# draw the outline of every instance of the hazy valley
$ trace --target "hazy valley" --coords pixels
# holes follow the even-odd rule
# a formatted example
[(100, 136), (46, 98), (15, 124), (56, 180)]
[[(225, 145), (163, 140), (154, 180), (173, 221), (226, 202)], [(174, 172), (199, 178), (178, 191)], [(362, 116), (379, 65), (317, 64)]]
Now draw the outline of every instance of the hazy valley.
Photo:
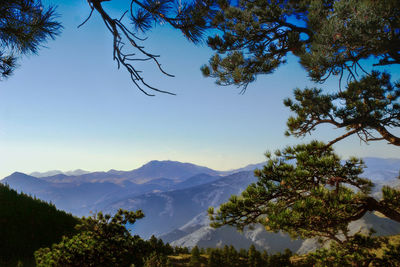
[[(250, 184), (256, 180), (253, 173), (253, 169), (262, 167), (262, 163), (230, 171), (218, 171), (188, 163), (184, 163), (172, 161), (152, 161), (139, 168), (131, 171), (86, 172), (82, 170), (66, 173), (57, 171), (27, 174), (16, 172), (0, 181), (13, 188), (54, 204), (58, 208), (79, 216), (89, 216), (91, 212), (102, 211), (108, 213), (114, 213), (120, 208), (131, 210), (142, 209), (146, 217), (138, 222), (132, 227), (132, 233), (148, 238), (153, 234), (174, 245), (192, 247), (196, 245), (203, 247), (220, 247), (226, 244), (231, 244), (238, 248), (249, 248), (252, 243), (259, 249), (266, 249), (272, 252), (282, 251), (286, 248), (290, 248), (293, 252), (305, 253), (315, 248), (317, 243), (313, 240), (292, 240), (286, 235), (279, 233), (268, 233), (260, 225), (252, 229), (247, 229), (242, 233), (237, 232), (235, 228), (227, 227), (216, 229), (210, 228), (207, 213), (208, 206), (217, 207), (228, 200), (232, 194), (238, 194)], [(400, 160), (396, 159), (364, 158), (367, 166), (363, 176), (372, 180), (376, 185), (374, 190), (375, 196), (379, 198), (379, 190), (382, 185), (388, 184), (396, 186), (398, 182)], [(400, 224), (370, 213), (351, 225), (353, 230), (373, 227), (379, 234), (390, 235), (400, 233)]]

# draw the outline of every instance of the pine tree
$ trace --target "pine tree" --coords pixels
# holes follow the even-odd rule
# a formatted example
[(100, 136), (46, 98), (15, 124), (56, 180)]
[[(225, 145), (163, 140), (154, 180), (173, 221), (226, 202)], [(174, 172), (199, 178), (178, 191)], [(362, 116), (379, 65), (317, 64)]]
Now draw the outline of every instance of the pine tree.
[[(383, 140), (395, 146), (400, 146), (400, 137), (396, 135), (400, 122), (400, 83), (392, 80), (390, 73), (377, 71), (374, 67), (400, 64), (400, 7), (396, 0), (380, 1), (367, 0), (309, 1), (242, 1), (235, 4), (221, 6), (213, 22), (220, 32), (208, 39), (208, 45), (217, 52), (202, 69), (204, 76), (216, 78), (218, 84), (225, 85), (233, 84), (242, 87), (242, 93), (261, 74), (269, 74), (285, 63), (288, 55), (296, 55), (313, 81), (322, 83), (332, 76), (338, 76), (338, 90), (327, 93), (318, 88), (295, 89), (293, 99), (286, 99), (284, 103), (294, 114), (287, 122), (287, 135), (301, 137), (311, 133), (321, 124), (330, 124), (346, 132), (326, 144), (316, 141), (279, 150), (274, 153), (266, 153), (267, 163), (264, 168), (255, 172), (258, 181), (250, 186), (239, 196), (233, 196), (215, 212), (210, 208), (210, 214), (213, 226), (232, 225), (240, 229), (250, 224), (260, 223), (269, 231), (283, 231), (294, 237), (319, 237), (321, 241), (329, 240), (346, 251), (351, 254), (350, 247), (356, 236), (349, 234), (349, 224), (363, 216), (368, 212), (379, 211), (392, 220), (400, 222), (400, 190), (386, 186), (382, 187), (382, 199), (377, 199), (370, 193), (374, 183), (361, 177), (365, 165), (361, 159), (353, 158), (342, 162), (331, 146), (351, 135), (356, 135), (365, 143)], [(363, 264), (354, 257), (352, 264)], [(370, 73), (364, 69), (373, 69)]]
[(252, 244), (248, 250), (247, 263), (249, 267), (261, 267), (262, 265), (262, 261), (260, 252), (256, 250), (255, 246)]
[[(217, 52), (210, 60), (209, 64), (202, 67), (203, 75), (216, 78), (217, 84), (226, 85), (233, 84), (242, 87), (244, 93), (249, 83), (256, 81), (257, 75), (273, 73), (278, 67), (285, 63), (289, 54), (297, 56), (313, 81), (320, 83), (332, 76), (339, 76), (339, 87), (343, 85), (342, 81), (347, 80), (345, 88), (340, 88), (339, 93), (322, 94), (321, 89), (295, 89), (296, 104), (289, 100), (284, 103), (297, 115), (289, 119), (287, 135), (302, 136), (315, 130), (317, 126), (326, 123), (345, 130), (345, 134), (334, 140), (332, 144), (350, 135), (357, 135), (365, 142), (383, 140), (395, 145), (400, 146), (400, 138), (390, 129), (400, 126), (400, 86), (398, 82), (391, 83), (389, 73), (381, 73), (376, 70), (370, 73), (365, 70), (371, 67), (400, 64), (400, 8), (396, 0), (377, 1), (371, 0), (307, 1), (270, 1), (264, 0), (255, 2), (242, 0), (235, 4), (220, 4), (219, 9), (214, 18), (213, 25), (221, 31), (208, 39), (208, 45)], [(368, 66), (363, 59), (371, 59), (373, 66)], [(344, 108), (336, 103), (346, 103)]]
[(235, 248), (231, 245), (230, 245), (227, 251), (226, 260), (227, 263), (231, 266), (238, 266), (239, 262), (239, 255)]
[(217, 249), (211, 249), (209, 254), (208, 261), (208, 267), (219, 267), (224, 266), (224, 260), (219, 250)]
[(55, 20), (56, 16), (54, 7), (44, 8), (39, 0), (2, 0), (0, 6), (0, 80), (10, 76), (17, 65), (17, 58), (22, 55), (37, 53), (39, 48), (49, 39), (54, 39), (57, 34), (59, 34), (61, 27), (60, 23)]
[(172, 265), (166, 255), (158, 253), (155, 251), (154, 251), (145, 259), (143, 267), (172, 267)]
[(37, 266), (128, 266), (132, 264), (143, 265), (143, 258), (150, 254), (147, 243), (138, 236), (131, 236), (129, 232), (125, 227), (126, 224), (133, 224), (137, 220), (144, 216), (141, 211), (133, 212), (122, 210), (120, 209), (114, 216), (99, 214), (92, 216), (94, 217), (82, 218), (81, 223), (76, 226), (78, 233), (70, 238), (64, 237), (60, 243), (52, 245), (52, 248), (42, 248), (35, 252), (35, 257)]
[(199, 267), (201, 264), (201, 260), (199, 248), (196, 246), (194, 246), (191, 251), (191, 257), (190, 259), (189, 266), (194, 267)]

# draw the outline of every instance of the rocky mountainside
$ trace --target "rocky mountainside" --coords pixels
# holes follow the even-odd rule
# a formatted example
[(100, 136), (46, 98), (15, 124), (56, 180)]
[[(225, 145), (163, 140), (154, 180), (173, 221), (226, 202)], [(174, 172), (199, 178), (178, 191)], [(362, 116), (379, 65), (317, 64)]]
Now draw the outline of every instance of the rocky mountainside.
[(146, 238), (152, 235), (159, 235), (173, 230), (182, 226), (201, 213), (205, 211), (211, 206), (217, 207), (228, 199), (233, 194), (238, 194), (247, 187), (247, 185), (256, 180), (252, 172), (248, 171), (246, 172), (241, 172), (226, 176), (212, 182), (179, 190), (175, 190), (159, 192), (153, 192), (136, 196), (130, 196), (106, 205), (99, 204), (98, 207), (107, 212), (112, 213), (121, 208), (132, 210), (140, 209), (145, 213), (145, 218), (135, 223), (134, 231), (140, 235)]
[[(239, 194), (252, 182), (256, 180), (253, 174), (253, 169), (262, 167), (262, 164), (250, 165), (237, 170), (222, 172), (188, 163), (183, 163), (171, 161), (152, 161), (138, 169), (130, 171), (121, 171), (111, 170), (107, 172), (95, 172), (72, 176), (60, 174), (39, 178), (21, 173), (14, 173), (0, 182), (10, 184), (10, 187), (53, 203), (59, 208), (80, 216), (89, 215), (89, 211), (103, 211), (111, 214), (120, 208), (132, 210), (142, 209), (145, 214), (145, 218), (137, 222), (131, 230), (135, 233), (147, 238), (154, 234), (175, 245), (189, 246), (214, 247), (232, 244), (238, 248), (247, 248), (253, 243), (260, 249), (267, 249), (272, 252), (281, 251), (287, 248), (300, 253), (304, 253), (317, 247), (314, 240), (292, 240), (287, 236), (281, 233), (268, 233), (261, 227), (256, 225), (254, 229), (246, 229), (242, 234), (230, 227), (223, 227), (219, 229), (210, 228), (206, 211), (210, 206), (217, 207), (222, 203), (227, 201), (232, 194)], [(365, 158), (367, 167), (363, 176), (372, 180), (376, 185), (374, 192), (375, 196), (379, 198), (379, 190), (383, 185), (388, 184), (394, 186), (399, 184), (400, 159), (393, 159)], [(400, 233), (400, 226), (392, 221), (370, 214), (353, 224), (353, 230), (373, 227), (378, 233), (386, 235)]]

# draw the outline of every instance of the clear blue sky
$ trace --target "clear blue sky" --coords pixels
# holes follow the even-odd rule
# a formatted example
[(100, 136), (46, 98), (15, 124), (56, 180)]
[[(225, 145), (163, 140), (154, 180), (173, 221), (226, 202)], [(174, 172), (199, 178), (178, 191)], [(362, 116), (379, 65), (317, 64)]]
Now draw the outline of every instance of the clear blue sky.
[[(153, 97), (146, 97), (134, 87), (125, 71), (116, 69), (116, 63), (112, 61), (112, 43), (109, 35), (97, 14), (81, 29), (76, 28), (88, 15), (89, 9), (85, 0), (67, 1), (42, 1), (46, 4), (55, 4), (64, 28), (62, 34), (54, 41), (48, 42), (38, 55), (24, 58), (20, 61), (20, 66), (12, 77), (0, 83), (0, 179), (15, 171), (28, 172), (36, 171), (84, 169), (89, 171), (114, 169), (127, 170), (134, 169), (151, 160), (175, 160), (194, 163), (221, 170), (229, 169), (263, 161), (265, 151), (281, 148), (287, 145), (307, 141), (311, 138), (302, 139), (288, 138), (283, 135), (289, 111), (282, 104), (283, 99), (289, 96), (295, 87), (313, 86), (295, 58), (289, 58), (289, 63), (271, 75), (260, 77), (248, 87), (246, 94), (240, 96), (237, 87), (218, 87), (213, 80), (202, 78), (199, 67), (208, 61), (212, 51), (205, 46), (197, 46), (188, 42), (178, 31), (159, 26), (148, 35), (149, 39), (144, 44), (147, 50), (161, 55), (160, 61), (168, 72), (175, 74), (176, 78), (169, 78), (160, 74), (153, 65), (143, 65), (144, 75), (147, 80), (159, 88), (175, 92), (178, 96), (160, 95)], [(381, 142), (368, 145), (361, 144), (357, 138), (350, 138), (335, 146), (342, 157), (355, 156), (400, 157), (399, 149)], [(324, 127), (314, 133), (312, 138), (328, 141), (340, 133), (330, 127)], [(126, 1), (115, 0), (104, 4), (105, 8), (120, 12)], [(337, 89), (337, 81), (332, 80), (323, 87)], [(393, 73), (399, 75), (398, 69)]]

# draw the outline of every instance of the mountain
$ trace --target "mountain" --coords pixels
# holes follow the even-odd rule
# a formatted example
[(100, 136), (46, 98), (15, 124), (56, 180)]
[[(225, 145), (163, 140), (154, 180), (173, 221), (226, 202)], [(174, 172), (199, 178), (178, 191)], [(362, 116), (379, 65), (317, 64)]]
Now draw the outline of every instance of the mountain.
[(33, 172), (28, 175), (38, 178), (51, 176), (61, 174), (63, 174), (63, 172), (58, 170), (50, 170), (52, 171), (42, 172)]
[(135, 232), (147, 239), (151, 235), (159, 235), (173, 230), (182, 226), (199, 214), (205, 211), (211, 206), (217, 207), (224, 202), (233, 194), (237, 194), (246, 188), (248, 184), (255, 181), (254, 172), (239, 172), (208, 183), (184, 189), (162, 192), (154, 192), (136, 196), (130, 196), (102, 207), (106, 212), (113, 213), (119, 208), (134, 210), (140, 209), (145, 213), (145, 218), (136, 223), (134, 227)]
[(116, 191), (120, 188), (120, 186), (112, 183), (83, 183), (79, 184), (67, 183), (52, 183), (41, 178), (37, 178), (32, 176), (17, 172), (16, 172), (11, 175), (3, 179), (1, 183), (9, 185), (13, 189), (38, 198), (42, 200), (50, 202), (56, 205), (60, 209), (73, 213), (76, 215), (87, 215), (89, 211), (86, 207), (103, 199), (106, 195)]
[(162, 192), (170, 190), (187, 188), (192, 186), (206, 183), (218, 179), (219, 172), (208, 168), (188, 163), (183, 163), (172, 161), (152, 161), (135, 170), (128, 171), (93, 172), (75, 176), (71, 176), (61, 173), (46, 177), (37, 178), (33, 176), (16, 172), (0, 181), (9, 184), (11, 188), (37, 197), (43, 200), (53, 202), (57, 207), (77, 215), (88, 215), (90, 211), (100, 211), (104, 206), (127, 196), (135, 196), (151, 192)]
[(155, 179), (165, 178), (170, 179), (177, 181), (183, 181), (198, 174), (206, 174), (216, 176), (220, 174), (219, 172), (206, 167), (200, 166), (194, 164), (188, 163), (183, 163), (175, 161), (171, 161), (152, 161), (135, 170), (128, 172), (118, 172), (119, 175), (124, 177), (133, 182), (138, 183), (143, 183)]
[[(203, 212), (196, 216), (190, 221), (184, 225), (160, 236), (165, 242), (169, 242), (175, 246), (187, 246), (192, 247), (196, 245), (200, 247), (220, 247), (226, 244), (233, 245), (237, 248), (248, 248), (252, 243), (259, 249), (267, 249), (270, 253), (282, 251), (286, 248), (290, 248), (293, 251), (302, 254), (313, 250), (319, 245), (314, 239), (302, 240), (291, 240), (288, 236), (281, 233), (269, 233), (257, 225), (254, 230), (246, 229), (241, 234), (231, 227), (227, 226), (216, 229), (210, 227), (206, 212)], [(378, 191), (385, 184), (393, 185), (398, 184), (398, 175), (400, 167), (400, 160), (394, 159), (366, 158), (365, 160), (367, 167), (362, 176), (372, 179), (376, 186), (375, 191)], [(361, 219), (352, 223), (350, 227), (354, 233), (362, 229), (364, 230), (372, 228), (380, 235), (391, 235), (400, 233), (400, 224), (389, 219), (376, 216), (375, 214), (368, 214)], [(260, 165), (249, 166), (249, 168), (260, 168)]]
[(375, 197), (380, 198), (381, 196), (381, 190), (382, 186), (387, 185), (394, 187), (400, 186), (399, 172), (400, 170), (400, 159), (388, 159), (369, 157), (363, 159), (367, 167), (364, 169), (364, 173), (360, 176), (370, 179), (374, 182), (375, 186), (372, 191)]
[[(0, 183), (0, 235), (1, 239), (0, 246), (0, 266), (19, 266), (16, 261), (21, 260), (24, 266), (35, 266), (33, 256), (33, 252), (42, 247), (46, 247), (50, 246), (54, 243), (60, 242), (63, 235), (69, 235), (74, 233), (74, 226), (78, 223), (78, 219), (63, 211), (57, 210), (55, 206), (33, 198), (24, 194), (20, 194), (4, 185)], [(17, 179), (30, 182), (35, 181), (28, 176), (26, 177), (16, 172), (13, 177)]]
[(363, 158), (368, 170), (368, 168), (376, 170), (395, 170), (399, 171), (400, 169), (400, 159), (392, 158), (386, 158), (368, 157)]
[(129, 171), (124, 171), (110, 170), (106, 172), (93, 172), (76, 175), (69, 175), (66, 173), (56, 173), (56, 174), (41, 178), (47, 181), (63, 183), (77, 183), (109, 182), (117, 184), (127, 180), (137, 184), (142, 184), (153, 180), (162, 179), (169, 179), (175, 182), (181, 182), (197, 174), (205, 174), (213, 176), (218, 176), (222, 174), (222, 172), (216, 171), (206, 167), (204, 167), (189, 163), (183, 163), (175, 161), (151, 161), (137, 169)]
[(14, 172), (14, 173), (0, 181), (4, 184), (7, 184), (12, 188), (18, 191), (22, 191), (28, 194), (30, 194), (33, 192), (43, 192), (47, 191), (51, 184), (44, 180), (22, 173), (18, 172)]
[(33, 177), (39, 178), (51, 176), (62, 174), (69, 176), (76, 176), (84, 174), (89, 173), (88, 171), (87, 171), (79, 169), (76, 170), (63, 172), (58, 170), (54, 170), (45, 172), (35, 172), (28, 174), (31, 176), (35, 176)]
[[(217, 247), (226, 244), (233, 244), (238, 248), (247, 247), (254, 242), (259, 249), (266, 248), (272, 251), (279, 251), (288, 247), (294, 251), (305, 252), (315, 248), (316, 244), (314, 240), (292, 240), (287, 236), (280, 233), (268, 233), (258, 226), (253, 229), (247, 229), (241, 234), (234, 229), (229, 227), (210, 229), (206, 211), (210, 206), (217, 207), (228, 200), (232, 194), (239, 194), (252, 182), (256, 180), (253, 172), (255, 168), (262, 168), (263, 163), (251, 165), (235, 170), (221, 172), (197, 165), (172, 161), (152, 161), (135, 170), (129, 171), (111, 170), (107, 172), (95, 172), (72, 176), (62, 173), (46, 177), (38, 178), (21, 173), (14, 173), (1, 181), (16, 189), (53, 203), (58, 207), (76, 215), (89, 215), (89, 211), (102, 211), (108, 213), (113, 213), (120, 208), (131, 210), (142, 209), (146, 217), (134, 224), (133, 232), (147, 238), (154, 234), (175, 245), (191, 246), (193, 245)], [(373, 191), (375, 196), (379, 197), (379, 190), (384, 184), (395, 185), (400, 181), (398, 177), (400, 166), (400, 160), (394, 159), (365, 158), (367, 167), (361, 176), (372, 179), (376, 186)], [(354, 227), (374, 227), (381, 234), (395, 234), (400, 232), (398, 225), (386, 219), (372, 215), (357, 222)]]
[[(281, 251), (285, 248), (304, 253), (316, 248), (316, 240), (291, 240), (288, 236), (281, 233), (268, 233), (258, 226), (254, 230), (246, 229), (242, 235), (229, 226), (218, 229), (210, 229), (206, 211), (209, 206), (215, 207), (228, 200), (230, 195), (240, 193), (247, 185), (255, 180), (252, 171), (246, 171), (221, 177), (217, 180), (197, 186), (184, 189), (165, 192), (154, 192), (138, 196), (130, 196), (103, 207), (107, 212), (113, 212), (119, 207), (130, 209), (142, 209), (147, 216), (135, 225), (134, 232), (147, 238), (153, 234), (162, 238), (165, 242), (169, 242), (173, 245), (192, 246), (196, 245), (205, 247), (210, 246), (215, 247), (232, 244), (238, 248), (243, 247), (247, 248), (253, 243), (272, 252)], [(395, 182), (400, 164), (393, 164), (385, 165), (384, 171), (380, 164), (375, 164), (373, 157), (366, 160), (370, 164), (363, 176), (373, 179), (379, 188), (382, 184)], [(364, 217), (352, 225), (352, 229), (369, 228), (374, 227), (380, 235), (395, 234), (400, 233), (400, 224), (384, 218), (380, 218), (373, 214)], [(260, 167), (252, 165), (249, 169)]]
[(255, 164), (250, 164), (244, 167), (227, 171), (224, 171), (220, 173), (226, 175), (233, 174), (238, 172), (247, 171), (253, 171), (257, 169), (262, 169), (266, 162), (263, 162)]
[(159, 237), (165, 242), (169, 242), (173, 246), (181, 246), (192, 247), (197, 246), (206, 248), (209, 247), (217, 247), (221, 248), (225, 245), (232, 245), (237, 249), (248, 249), (252, 244), (259, 250), (266, 250), (270, 253), (281, 252), (288, 248), (294, 251), (300, 250), (303, 245), (304, 241), (299, 239), (295, 240), (291, 239), (289, 236), (282, 233), (274, 233), (268, 232), (260, 225), (253, 226), (254, 229), (247, 228), (241, 233), (234, 228), (229, 226), (225, 226), (217, 229), (210, 227), (208, 217), (206, 212), (202, 212), (187, 223), (181, 227)]
[[(205, 213), (197, 215), (197, 218), (189, 222), (185, 225), (159, 237), (165, 242), (169, 242), (173, 246), (183, 246), (192, 247), (197, 246), (206, 248), (209, 247), (222, 247), (225, 245), (232, 245), (238, 249), (243, 248), (247, 249), (253, 244), (260, 250), (266, 250), (270, 253), (282, 252), (287, 248), (296, 253), (304, 254), (314, 250), (320, 246), (316, 240), (312, 239), (308, 239), (304, 240), (300, 239), (293, 240), (287, 235), (283, 233), (276, 233), (268, 232), (260, 225), (254, 226), (254, 229), (247, 228), (242, 232), (238, 232), (234, 227), (226, 226), (216, 229), (209, 227), (209, 222)], [(400, 233), (400, 224), (389, 219), (376, 216), (375, 214), (369, 213), (359, 220), (351, 223), (350, 228), (354, 233), (360, 230), (364, 232), (368, 229), (372, 228), (376, 231), (377, 235), (392, 235)]]
[(173, 187), (174, 190), (181, 189), (189, 188), (195, 186), (212, 182), (217, 180), (222, 177), (218, 176), (214, 176), (202, 173), (200, 174), (198, 174), (182, 182), (178, 183), (175, 185)]

